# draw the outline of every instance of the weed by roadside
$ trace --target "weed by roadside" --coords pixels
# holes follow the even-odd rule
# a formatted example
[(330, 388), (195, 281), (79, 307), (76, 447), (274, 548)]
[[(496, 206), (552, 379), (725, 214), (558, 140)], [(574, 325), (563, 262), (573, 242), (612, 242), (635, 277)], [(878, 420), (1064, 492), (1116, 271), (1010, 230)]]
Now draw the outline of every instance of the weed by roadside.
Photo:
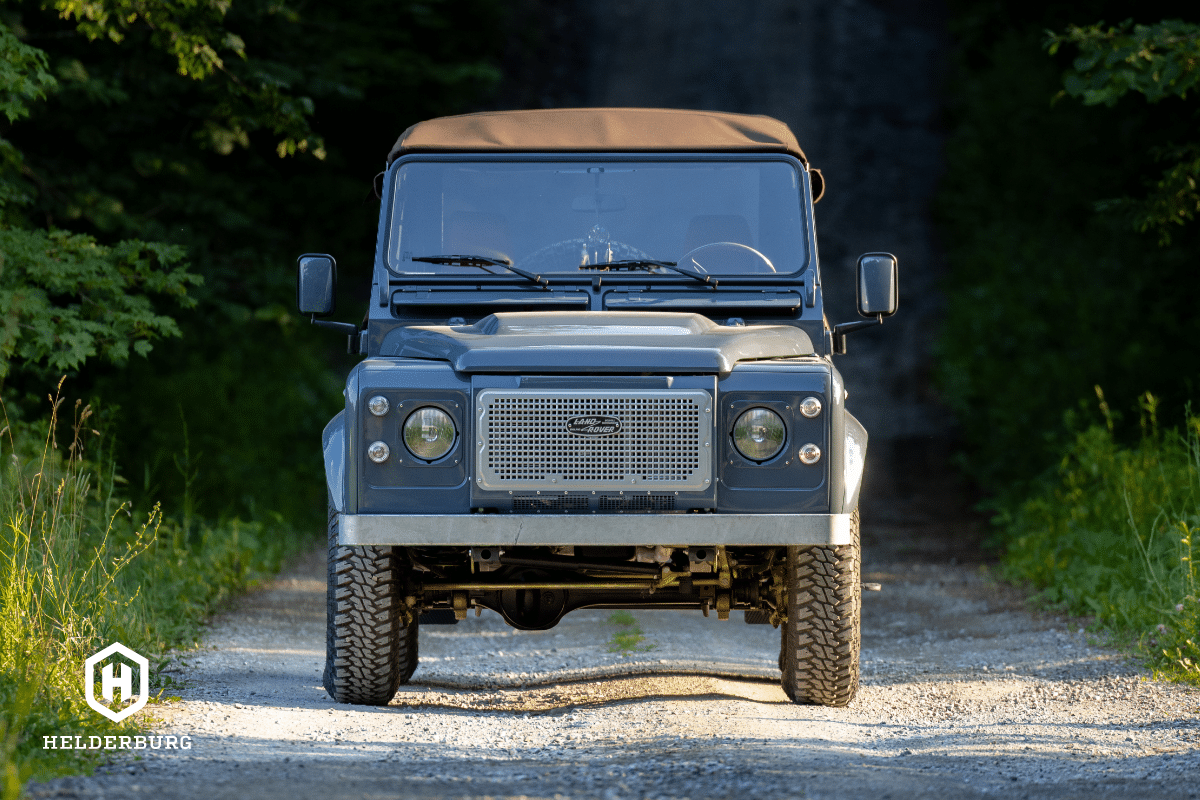
[(1123, 447), (1115, 440), (1113, 419), (1098, 388), (1106, 423), (1080, 432), (1059, 466), (1057, 482), (1011, 508), (1002, 519), (1009, 536), (1004, 566), (1008, 578), (1029, 581), (1041, 589), (1041, 600), (1072, 613), (1093, 615), (1115, 641), (1127, 641), (1162, 676), (1200, 685), (1200, 574), (1193, 557), (1200, 544), (1200, 416), (1188, 414), (1183, 431), (1159, 429), (1156, 400), (1147, 393), (1142, 399), (1143, 436), (1137, 446)]
[(642, 644), (646, 639), (645, 635), (632, 614), (624, 610), (619, 610), (610, 615), (607, 622), (618, 627), (607, 644), (609, 652), (618, 652), (626, 655), (636, 652), (645, 652), (653, 649), (656, 645), (652, 643)]
[(160, 674), (166, 649), (194, 642), (202, 619), (219, 601), (277, 568), (283, 559), (308, 541), (274, 521), (208, 523), (165, 518), (158, 507), (136, 514), (120, 499), (120, 475), (99, 446), (91, 456), (83, 445), (99, 445), (104, 439), (91, 428), (91, 409), (76, 403), (69, 447), (60, 448), (55, 441), (62, 400), (54, 397), (48, 424), (5, 426), (0, 437), (0, 798), (14, 800), (25, 781), (90, 770), (103, 756), (96, 751), (43, 749), (43, 736), (131, 735), (139, 730), (138, 715), (116, 724), (91, 710), (85, 699), (83, 661), (116, 640), (151, 659), (151, 696), (169, 688), (170, 679)]

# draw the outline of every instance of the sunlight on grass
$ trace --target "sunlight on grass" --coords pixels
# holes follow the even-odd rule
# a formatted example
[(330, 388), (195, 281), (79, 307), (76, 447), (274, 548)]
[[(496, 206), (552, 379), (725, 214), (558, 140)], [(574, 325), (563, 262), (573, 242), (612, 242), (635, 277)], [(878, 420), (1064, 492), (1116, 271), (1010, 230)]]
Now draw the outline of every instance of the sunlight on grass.
[[(63, 404), (60, 396), (53, 398), (50, 420), (40, 427), (8, 424), (0, 433), (0, 647), (0, 799), (15, 799), (26, 781), (91, 770), (104, 756), (96, 751), (43, 750), (43, 736), (132, 734), (144, 723), (145, 710), (117, 725), (92, 710), (86, 703), (82, 666), (88, 657), (116, 640), (150, 659), (151, 696), (161, 697), (172, 681), (161, 673), (167, 649), (196, 642), (200, 622), (217, 602), (278, 568), (283, 558), (305, 546), (309, 540), (280, 525), (232, 520), (216, 525), (164, 518), (158, 506), (138, 514), (117, 496), (121, 481), (112, 462), (104, 459), (104, 438), (90, 427), (91, 409), (76, 402), (69, 447), (59, 448), (55, 436)], [(95, 456), (85, 451), (85, 441), (96, 448)]]
[(1097, 387), (1106, 423), (1081, 431), (1060, 465), (1057, 482), (1010, 511), (1004, 523), (1012, 535), (1004, 564), (1009, 577), (1034, 582), (1048, 605), (1073, 613), (1093, 615), (1116, 642), (1127, 641), (1161, 676), (1200, 684), (1200, 608), (1194, 548), (1200, 527), (1200, 416), (1187, 415), (1183, 432), (1159, 430), (1156, 399), (1147, 393), (1142, 399), (1142, 438), (1136, 446), (1124, 447), (1115, 441), (1113, 420)]

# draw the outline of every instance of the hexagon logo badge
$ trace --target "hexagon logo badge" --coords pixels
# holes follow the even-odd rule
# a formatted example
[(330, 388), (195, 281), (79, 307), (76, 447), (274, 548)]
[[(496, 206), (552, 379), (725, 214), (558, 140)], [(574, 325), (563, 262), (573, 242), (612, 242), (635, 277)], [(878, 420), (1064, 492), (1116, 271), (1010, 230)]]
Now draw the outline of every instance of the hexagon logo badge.
[[(149, 664), (147, 659), (119, 642), (114, 642), (85, 661), (85, 694), (88, 705), (94, 710), (115, 722), (120, 722), (145, 706), (149, 696)], [(96, 668), (113, 655), (119, 655), (125, 661), (115, 660), (102, 666), (99, 677), (103, 702), (95, 697)], [(129, 703), (125, 708), (116, 711), (111, 707), (116, 689), (120, 689), (120, 702)], [(135, 665), (139, 674), (139, 694), (133, 695), (133, 674)]]

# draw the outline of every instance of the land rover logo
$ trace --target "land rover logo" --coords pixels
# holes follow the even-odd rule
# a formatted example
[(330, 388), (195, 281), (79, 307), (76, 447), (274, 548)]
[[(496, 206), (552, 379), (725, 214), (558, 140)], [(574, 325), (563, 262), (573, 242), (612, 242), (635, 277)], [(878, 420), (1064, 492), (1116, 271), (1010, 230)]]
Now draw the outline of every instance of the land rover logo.
[(620, 432), (622, 428), (620, 420), (614, 417), (600, 416), (573, 417), (566, 421), (566, 431), (571, 434), (587, 436), (601, 436), (612, 435)]

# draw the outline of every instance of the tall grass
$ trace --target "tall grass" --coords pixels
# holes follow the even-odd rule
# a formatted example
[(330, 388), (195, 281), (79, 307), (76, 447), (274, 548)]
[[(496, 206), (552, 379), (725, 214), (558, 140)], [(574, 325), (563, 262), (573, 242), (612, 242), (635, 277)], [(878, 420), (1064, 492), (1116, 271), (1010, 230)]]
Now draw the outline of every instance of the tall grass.
[[(160, 674), (166, 649), (195, 641), (202, 618), (222, 599), (279, 566), (283, 558), (309, 541), (275, 521), (206, 523), (165, 518), (157, 506), (139, 515), (120, 499), (121, 478), (105, 455), (104, 438), (91, 428), (91, 408), (75, 404), (69, 445), (60, 449), (55, 438), (63, 402), (54, 397), (49, 421), (40, 426), (6, 426), (0, 439), (0, 774), (0, 797), (11, 800), (30, 777), (40, 779), (89, 769), (101, 757), (92, 752), (43, 749), (43, 735), (127, 735), (138, 728), (146, 711), (117, 725), (89, 709), (84, 698), (83, 662), (96, 651), (117, 640), (151, 659), (151, 693), (160, 695), (170, 682)], [(89, 456), (85, 441), (98, 452)]]
[(1142, 436), (1135, 446), (1121, 446), (1114, 436), (1114, 420), (1098, 387), (1104, 421), (1077, 434), (1059, 467), (1055, 480), (1034, 496), (1012, 505), (1002, 519), (1009, 536), (1004, 565), (1009, 577), (1034, 582), (1046, 602), (1070, 612), (1093, 615), (1101, 626), (1138, 649), (1160, 674), (1200, 684), (1200, 578), (1193, 551), (1200, 542), (1200, 416), (1187, 413), (1182, 431), (1158, 427), (1156, 398), (1147, 393), (1141, 403)]

